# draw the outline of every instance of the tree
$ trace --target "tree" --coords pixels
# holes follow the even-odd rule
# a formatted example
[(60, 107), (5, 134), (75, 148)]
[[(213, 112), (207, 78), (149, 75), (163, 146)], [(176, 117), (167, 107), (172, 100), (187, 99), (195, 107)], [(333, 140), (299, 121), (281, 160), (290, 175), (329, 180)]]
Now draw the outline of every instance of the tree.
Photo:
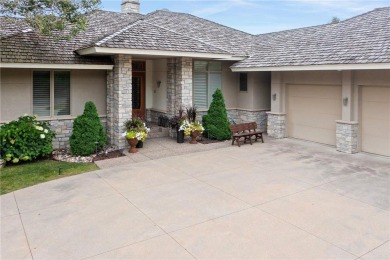
[(217, 89), (213, 95), (213, 98), (208, 111), (206, 115), (203, 116), (202, 121), (203, 125), (205, 129), (204, 135), (212, 139), (222, 140), (226, 140), (230, 139), (231, 135), (230, 128), (229, 129), (230, 124), (228, 120), (224, 99), (221, 89)]
[(85, 16), (86, 13), (97, 9), (100, 4), (101, 0), (0, 0), (0, 14), (7, 16), (20, 17), (25, 18), (25, 21), (32, 27), (36, 29), (41, 33), (47, 35), (52, 35), (55, 31), (59, 32), (66, 33), (68, 37), (72, 37), (78, 34), (80, 31), (85, 30), (88, 22)]
[(331, 22), (330, 20), (329, 24), (336, 24), (340, 22), (341, 20), (341, 19), (335, 16), (333, 18), (332, 16)]
[(70, 145), (72, 154), (77, 155), (87, 156), (95, 153), (96, 149), (101, 150), (105, 145), (107, 140), (107, 136), (100, 121), (95, 104), (90, 101), (86, 102), (83, 114), (79, 116), (74, 120), (73, 129), (73, 133), (70, 139)]

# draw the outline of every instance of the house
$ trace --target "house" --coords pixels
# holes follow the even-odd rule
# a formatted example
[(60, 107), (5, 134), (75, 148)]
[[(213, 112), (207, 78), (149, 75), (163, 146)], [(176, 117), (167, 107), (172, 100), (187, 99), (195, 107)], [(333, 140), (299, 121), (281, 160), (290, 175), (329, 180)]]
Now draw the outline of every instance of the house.
[(156, 121), (159, 115), (174, 116), (179, 106), (196, 105), (203, 114), (207, 111), (213, 92), (218, 88), (222, 89), (229, 114), (236, 121), (254, 121), (271, 136), (277, 138), (292, 137), (335, 146), (338, 151), (352, 153), (362, 151), (390, 157), (390, 7), (380, 8), (338, 23), (258, 35), (251, 35), (192, 15), (161, 10), (144, 15), (139, 14), (139, 1), (122, 0), (122, 13), (103, 11), (96, 11), (88, 15), (89, 25), (88, 29), (69, 41), (40, 35), (26, 25), (22, 19), (1, 17), (1, 123), (12, 120), (25, 113), (38, 115), (40, 120), (48, 120), (57, 134), (56, 148), (66, 146), (71, 132), (74, 118), (82, 113), (84, 102), (91, 100), (95, 102), (102, 121), (106, 127), (111, 144), (121, 148), (126, 145), (121, 133), (124, 121), (134, 116), (144, 115), (150, 121)]

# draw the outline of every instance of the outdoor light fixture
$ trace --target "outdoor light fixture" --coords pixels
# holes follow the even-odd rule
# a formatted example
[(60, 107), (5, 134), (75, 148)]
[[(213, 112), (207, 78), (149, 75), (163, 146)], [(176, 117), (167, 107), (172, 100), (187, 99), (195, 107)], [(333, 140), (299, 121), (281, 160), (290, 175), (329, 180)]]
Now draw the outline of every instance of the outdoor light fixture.
[(157, 82), (157, 88), (160, 88), (162, 82), (159, 80)]
[(348, 105), (348, 97), (344, 97), (346, 98), (343, 98), (343, 105), (346, 106)]
[(277, 95), (275, 92), (272, 96), (273, 101), (276, 101)]

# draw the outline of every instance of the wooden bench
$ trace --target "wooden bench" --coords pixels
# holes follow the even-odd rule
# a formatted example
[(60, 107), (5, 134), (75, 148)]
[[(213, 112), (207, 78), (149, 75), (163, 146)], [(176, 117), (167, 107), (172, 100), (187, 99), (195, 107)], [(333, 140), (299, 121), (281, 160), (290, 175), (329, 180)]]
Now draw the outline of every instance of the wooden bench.
[(252, 137), (255, 137), (255, 141), (258, 141), (259, 138), (264, 144), (263, 136), (263, 132), (257, 130), (257, 126), (256, 122), (251, 122), (249, 123), (245, 123), (233, 125), (229, 126), (232, 134), (232, 146), (236, 140), (239, 148), (240, 146), (240, 139), (244, 139), (243, 140), (245, 144), (248, 140), (252, 146)]

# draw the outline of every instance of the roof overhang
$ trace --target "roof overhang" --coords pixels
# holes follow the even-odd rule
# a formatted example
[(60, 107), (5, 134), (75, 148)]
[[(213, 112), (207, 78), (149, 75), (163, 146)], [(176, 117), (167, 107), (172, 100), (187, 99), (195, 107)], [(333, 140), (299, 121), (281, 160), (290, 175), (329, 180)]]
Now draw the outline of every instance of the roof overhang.
[(0, 68), (18, 68), (39, 69), (74, 69), (95, 70), (111, 70), (113, 69), (113, 65), (104, 65), (82, 64), (51, 64), (31, 63), (0, 63)]
[(338, 71), (347, 70), (369, 70), (386, 69), (390, 69), (390, 63), (373, 63), (369, 64), (339, 64), (319, 65), (297, 66), (290, 66), (268, 67), (259, 67), (243, 68), (239, 68), (231, 67), (232, 72), (245, 72), (268, 71), (310, 71), (327, 70), (329, 71), (334, 70)]
[(237, 60), (232, 55), (228, 54), (208, 53), (190, 52), (176, 51), (154, 50), (137, 49), (117, 48), (95, 47), (89, 47), (91, 48), (81, 49), (76, 52), (80, 55), (105, 55), (122, 54), (142, 56), (169, 57), (181, 57), (204, 58), (215, 59), (228, 60)]

